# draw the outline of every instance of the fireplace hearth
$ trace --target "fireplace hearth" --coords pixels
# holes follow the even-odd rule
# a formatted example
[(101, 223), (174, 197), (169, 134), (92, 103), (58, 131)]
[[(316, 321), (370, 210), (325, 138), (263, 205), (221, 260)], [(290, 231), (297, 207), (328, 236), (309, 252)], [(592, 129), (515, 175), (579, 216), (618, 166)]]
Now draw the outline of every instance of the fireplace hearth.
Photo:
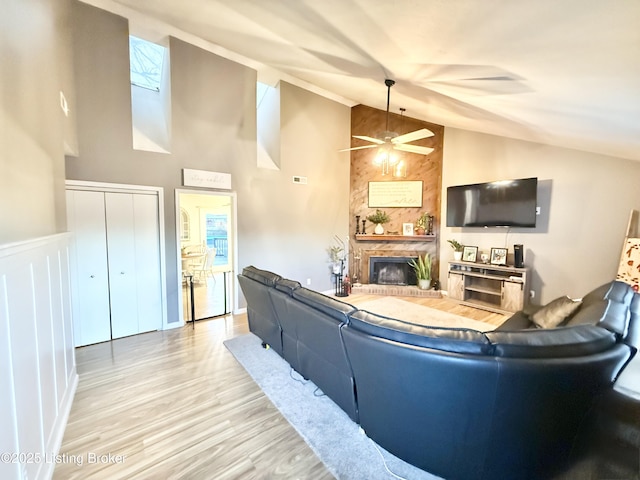
[(417, 257), (391, 257), (387, 256), (381, 257), (371, 256), (369, 259), (369, 283), (381, 285), (416, 285), (417, 281), (414, 270), (408, 263), (411, 260), (417, 260)]

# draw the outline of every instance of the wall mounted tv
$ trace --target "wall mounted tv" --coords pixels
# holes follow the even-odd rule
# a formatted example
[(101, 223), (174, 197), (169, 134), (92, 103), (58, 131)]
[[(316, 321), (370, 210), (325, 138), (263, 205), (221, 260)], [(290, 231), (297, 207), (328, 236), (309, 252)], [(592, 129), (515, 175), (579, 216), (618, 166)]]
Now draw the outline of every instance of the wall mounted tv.
[(537, 178), (526, 178), (447, 187), (447, 227), (495, 227), (499, 226), (532, 228), (536, 226), (537, 192)]

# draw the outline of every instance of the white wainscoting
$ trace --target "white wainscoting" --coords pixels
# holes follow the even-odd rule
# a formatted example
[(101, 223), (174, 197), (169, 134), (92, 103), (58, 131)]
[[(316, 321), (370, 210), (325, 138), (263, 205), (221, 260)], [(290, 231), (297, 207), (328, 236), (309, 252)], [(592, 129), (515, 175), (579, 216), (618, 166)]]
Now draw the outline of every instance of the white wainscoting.
[(58, 454), (78, 380), (76, 369), (73, 335), (70, 290), (69, 259), (70, 234), (60, 234), (7, 245), (0, 245), (0, 454), (16, 454), (6, 462), (6, 456), (0, 462), (0, 479), (50, 479), (55, 466), (51, 456)]

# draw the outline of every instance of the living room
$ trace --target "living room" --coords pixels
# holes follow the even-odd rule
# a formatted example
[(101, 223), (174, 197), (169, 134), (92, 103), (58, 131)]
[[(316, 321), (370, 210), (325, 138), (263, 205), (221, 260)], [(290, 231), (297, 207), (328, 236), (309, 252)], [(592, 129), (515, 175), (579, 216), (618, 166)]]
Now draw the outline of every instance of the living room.
[[(338, 151), (351, 146), (351, 134), (372, 135), (377, 132), (351, 131), (351, 107), (288, 81), (273, 82), (280, 99), (279, 170), (257, 167), (256, 70), (224, 56), (209, 43), (170, 30), (172, 90), (172, 153), (162, 154), (132, 150), (128, 42), (131, 25), (120, 5), (111, 12), (82, 2), (52, 0), (44, 2), (12, 2), (3, 14), (1, 34), (3, 106), (1, 200), (3, 205), (0, 244), (27, 242), (66, 232), (65, 180), (156, 186), (164, 189), (165, 297), (168, 327), (180, 327), (180, 301), (179, 254), (174, 191), (182, 187), (182, 168), (231, 173), (232, 187), (238, 196), (236, 269), (252, 264), (301, 281), (311, 280), (310, 288), (325, 292), (333, 288), (326, 250), (336, 236), (347, 239), (355, 221), (350, 212), (350, 154)], [(631, 209), (640, 209), (640, 163), (616, 150), (595, 152), (554, 145), (553, 126), (527, 125), (521, 128), (540, 141), (527, 140), (522, 131), (499, 134), (447, 126), (443, 129), (440, 199), (444, 198), (447, 186), (513, 178), (536, 177), (540, 180), (538, 226), (534, 229), (495, 230), (446, 228), (441, 221), (435, 250), (439, 265), (446, 265), (453, 255), (446, 241), (452, 239), (484, 249), (524, 244), (526, 265), (532, 269), (534, 302), (542, 304), (564, 294), (577, 298), (615, 276)], [(625, 131), (634, 123), (634, 98), (629, 98), (629, 110), (613, 120), (603, 116), (601, 124), (615, 124)], [(416, 221), (412, 216), (387, 227), (399, 231), (402, 223)], [(66, 115), (60, 108), (60, 91), (69, 103)], [(305, 176), (308, 184), (293, 184), (292, 176)], [(439, 268), (439, 282), (446, 286), (446, 268)], [(386, 96), (382, 74), (379, 80), (381, 103)], [(585, 116), (598, 118), (598, 110), (583, 112)], [(234, 308), (246, 306), (240, 294)], [(445, 218), (443, 201), (436, 216)], [(3, 274), (16, 267), (3, 265)], [(407, 104), (407, 117), (412, 117), (411, 105)]]

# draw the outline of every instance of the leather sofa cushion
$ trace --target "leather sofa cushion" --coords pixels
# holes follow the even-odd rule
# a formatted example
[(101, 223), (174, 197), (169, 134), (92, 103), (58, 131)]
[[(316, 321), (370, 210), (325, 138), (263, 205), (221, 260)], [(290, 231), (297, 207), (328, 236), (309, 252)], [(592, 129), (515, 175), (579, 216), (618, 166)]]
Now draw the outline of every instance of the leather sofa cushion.
[(332, 298), (320, 293), (302, 287), (297, 289), (293, 290), (292, 295), (295, 299), (322, 312), (339, 321), (344, 322), (348, 321), (347, 314), (355, 310), (355, 307), (349, 304)]
[(549, 330), (543, 329), (533, 329), (521, 331), (500, 331), (486, 332), (485, 334), (494, 347), (494, 355), (500, 357), (529, 358), (551, 358), (574, 357), (598, 353), (607, 349), (616, 343), (615, 335), (607, 330), (593, 325), (579, 325), (571, 327), (561, 327)]
[(491, 346), (488, 340), (482, 332), (468, 329), (442, 328), (425, 326), (390, 318), (365, 311), (359, 310), (350, 314), (349, 327), (369, 335), (412, 345), (457, 353), (479, 354), (488, 354), (491, 350)]
[(640, 294), (634, 294), (630, 307), (630, 320), (627, 334), (623, 342), (630, 345), (637, 349), (640, 348)]
[(264, 270), (259, 269), (253, 266), (248, 266), (243, 269), (242, 275), (252, 279), (253, 280), (263, 284), (271, 287), (275, 286), (276, 282), (281, 279), (280, 275)]
[(629, 285), (623, 282), (617, 281), (613, 281), (611, 287), (605, 297), (608, 301), (607, 306), (602, 317), (600, 319), (598, 325), (603, 327), (617, 334), (620, 338), (624, 338), (627, 334), (629, 322), (629, 308), (635, 293)]
[(275, 285), (276, 289), (285, 293), (292, 295), (293, 291), (299, 288), (301, 288), (301, 284), (299, 282), (286, 279), (278, 279)]

